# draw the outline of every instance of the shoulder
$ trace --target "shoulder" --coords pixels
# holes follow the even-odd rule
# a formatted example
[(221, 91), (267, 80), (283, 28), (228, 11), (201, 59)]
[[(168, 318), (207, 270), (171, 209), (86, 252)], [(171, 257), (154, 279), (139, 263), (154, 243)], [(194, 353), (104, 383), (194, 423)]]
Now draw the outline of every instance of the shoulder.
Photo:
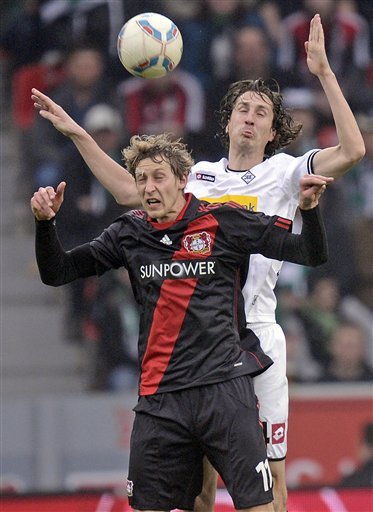
[(196, 174), (203, 171), (216, 173), (225, 172), (226, 167), (227, 163), (227, 158), (223, 158), (218, 161), (214, 162), (206, 161), (201, 161), (196, 163), (191, 169), (191, 174)]
[(122, 220), (126, 221), (126, 219), (134, 219), (143, 220), (145, 221), (147, 217), (147, 215), (145, 211), (138, 209), (134, 209), (120, 216), (118, 219), (124, 219)]
[(131, 210), (121, 215), (114, 220), (109, 228), (115, 231), (119, 231), (126, 226), (144, 224), (146, 223), (147, 217), (145, 211), (139, 210)]
[(237, 217), (244, 216), (249, 216), (256, 215), (247, 210), (244, 206), (233, 201), (230, 201), (222, 203), (220, 202), (212, 203), (205, 201), (200, 201), (200, 203), (198, 211), (199, 213), (212, 214), (219, 217), (222, 215), (223, 218), (235, 216)]
[(265, 160), (262, 164), (263, 165), (267, 164), (268, 165), (274, 165), (272, 166), (283, 165), (284, 163), (288, 163), (291, 162), (295, 160), (295, 157), (287, 153), (283, 152), (279, 152)]
[(280, 172), (287, 173), (293, 169), (302, 168), (304, 174), (313, 172), (312, 168), (312, 164), (314, 156), (321, 150), (319, 149), (311, 149), (302, 155), (298, 156), (293, 156), (284, 152), (278, 153), (264, 161), (262, 165), (266, 165), (271, 168), (274, 168)]

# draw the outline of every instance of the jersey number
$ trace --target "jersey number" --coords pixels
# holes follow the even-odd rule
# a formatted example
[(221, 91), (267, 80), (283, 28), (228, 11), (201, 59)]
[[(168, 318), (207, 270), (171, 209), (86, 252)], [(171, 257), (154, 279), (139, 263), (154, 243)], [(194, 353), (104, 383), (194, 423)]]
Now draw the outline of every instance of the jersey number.
[(255, 469), (256, 469), (257, 473), (262, 473), (264, 491), (267, 491), (272, 488), (272, 476), (267, 458), (264, 462), (262, 461), (257, 465)]

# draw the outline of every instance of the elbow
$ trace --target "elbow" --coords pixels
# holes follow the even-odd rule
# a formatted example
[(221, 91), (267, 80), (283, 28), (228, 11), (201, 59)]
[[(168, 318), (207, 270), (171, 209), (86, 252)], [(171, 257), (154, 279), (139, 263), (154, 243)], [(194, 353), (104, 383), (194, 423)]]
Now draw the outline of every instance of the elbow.
[(362, 160), (366, 153), (366, 150), (365, 145), (363, 140), (361, 140), (361, 142), (350, 149), (347, 156), (349, 161), (349, 166), (351, 167), (357, 164)]

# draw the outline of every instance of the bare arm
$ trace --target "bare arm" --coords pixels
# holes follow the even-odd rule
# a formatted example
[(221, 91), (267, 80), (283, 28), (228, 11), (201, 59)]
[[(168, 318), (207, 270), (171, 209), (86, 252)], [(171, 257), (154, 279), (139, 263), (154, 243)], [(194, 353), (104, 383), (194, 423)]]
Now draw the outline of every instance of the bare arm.
[(315, 174), (320, 174), (337, 178), (345, 173), (354, 165), (362, 159), (365, 153), (365, 148), (363, 139), (353, 114), (344, 96), (336, 78), (329, 64), (326, 53), (323, 28), (320, 17), (317, 13), (311, 20), (309, 38), (305, 45), (308, 67), (311, 73), (318, 77), (328, 100), (332, 113), (336, 129), (339, 142), (337, 146), (327, 148), (322, 150), (316, 154), (313, 163), (314, 170)]
[(52, 123), (54, 127), (64, 135), (70, 138), (78, 150), (92, 172), (101, 183), (113, 196), (118, 203), (130, 207), (138, 206), (141, 204), (138, 196), (133, 177), (119, 164), (112, 159), (101, 149), (90, 135), (79, 125), (58, 105), (47, 96), (36, 89), (32, 89), (32, 98), (35, 108), (39, 110), (40, 115)]

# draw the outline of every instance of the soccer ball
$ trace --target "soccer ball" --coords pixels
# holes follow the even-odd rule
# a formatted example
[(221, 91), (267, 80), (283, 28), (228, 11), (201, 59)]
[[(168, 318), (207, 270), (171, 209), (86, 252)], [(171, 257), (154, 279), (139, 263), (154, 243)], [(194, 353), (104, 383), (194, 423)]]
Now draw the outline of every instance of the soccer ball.
[(135, 76), (150, 79), (161, 77), (174, 70), (182, 57), (183, 45), (181, 34), (176, 25), (169, 19), (161, 14), (148, 12), (136, 16), (127, 21), (119, 32), (117, 46), (119, 58), (125, 69)]

